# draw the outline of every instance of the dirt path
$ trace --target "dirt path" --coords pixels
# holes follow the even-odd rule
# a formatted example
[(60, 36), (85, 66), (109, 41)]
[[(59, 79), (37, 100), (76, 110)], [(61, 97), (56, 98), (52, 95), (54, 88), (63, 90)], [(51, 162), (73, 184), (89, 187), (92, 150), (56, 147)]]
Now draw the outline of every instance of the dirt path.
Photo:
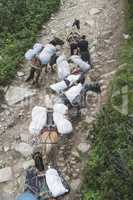
[[(101, 102), (103, 103), (106, 101), (108, 84), (111, 79), (112, 75), (116, 69), (117, 63), (116, 59), (117, 55), (117, 51), (122, 37), (124, 9), (124, 4), (122, 0), (67, 0), (62, 6), (59, 12), (51, 18), (47, 25), (44, 26), (39, 39), (44, 44), (51, 39), (53, 35), (59, 36), (65, 39), (66, 33), (66, 24), (73, 21), (74, 18), (79, 18), (81, 21), (81, 33), (86, 34), (90, 45), (90, 50), (94, 68), (88, 75), (88, 79), (99, 80), (102, 86)], [(15, 177), (12, 181), (0, 184), (0, 200), (10, 199), (14, 199), (17, 194), (23, 190), (24, 168), (32, 162), (30, 157), (25, 158), (14, 150), (16, 144), (23, 142), (28, 142), (28, 126), (31, 118), (30, 114), (33, 107), (37, 105), (45, 106), (50, 104), (51, 93), (48, 88), (50, 84), (54, 82), (57, 78), (56, 73), (54, 76), (49, 72), (46, 76), (43, 73), (43, 81), (40, 89), (35, 89), (35, 95), (17, 104), (10, 106), (2, 103), (2, 107), (6, 109), (0, 113), (0, 168), (11, 166), (13, 169)], [(80, 195), (79, 190), (82, 179), (82, 170), (85, 163), (87, 152), (89, 149), (89, 141), (87, 141), (87, 137), (92, 124), (95, 120), (95, 116), (99, 109), (97, 101), (97, 96), (90, 94), (89, 96), (87, 108), (82, 110), (82, 118), (77, 122), (73, 122), (75, 128), (73, 136), (60, 142), (57, 152), (57, 164), (70, 184), (72, 189), (70, 194), (63, 199), (76, 200), (80, 199)], [(17, 76), (12, 85), (14, 87), (19, 86), (27, 88), (32, 88), (23, 82), (24, 77)], [(21, 70), (26, 74), (28, 70), (28, 66), (27, 65)], [(68, 54), (68, 49), (67, 44), (65, 44), (64, 51)]]

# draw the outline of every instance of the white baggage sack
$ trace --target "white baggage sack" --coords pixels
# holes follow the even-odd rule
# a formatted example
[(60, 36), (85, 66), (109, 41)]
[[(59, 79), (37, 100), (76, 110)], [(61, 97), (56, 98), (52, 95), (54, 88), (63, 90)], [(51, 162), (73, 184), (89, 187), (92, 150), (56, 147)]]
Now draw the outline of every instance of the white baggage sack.
[(35, 106), (32, 111), (32, 122), (30, 123), (29, 130), (31, 134), (35, 135), (39, 135), (44, 126), (46, 125), (47, 121), (47, 112), (46, 108), (37, 106)]
[(59, 80), (63, 80), (65, 78), (69, 75), (70, 75), (70, 70), (69, 63), (68, 63), (66, 58), (65, 55), (61, 55), (61, 57), (60, 55), (56, 62), (57, 66), (57, 71)]
[(62, 135), (66, 134), (70, 134), (73, 130), (73, 128), (71, 122), (65, 118), (62, 114), (56, 113), (54, 111), (53, 115), (53, 119), (56, 125), (58, 132)]
[(79, 95), (80, 95), (81, 91), (83, 88), (82, 84), (79, 83), (78, 85), (72, 87), (64, 93), (65, 95), (71, 103), (72, 103), (75, 98)]
[(56, 52), (56, 47), (51, 44), (47, 44), (38, 56), (38, 57), (41, 62), (41, 64), (48, 64), (51, 58)]
[(72, 133), (73, 130), (72, 125), (70, 121), (64, 118), (62, 118), (62, 119), (57, 125), (57, 129), (60, 134), (63, 135)]
[[(50, 85), (50, 88), (54, 91), (59, 94), (60, 93), (67, 89), (68, 87), (65, 81), (63, 81), (65, 80), (61, 81), (57, 83)], [(70, 75), (65, 79), (68, 80), (70, 84), (68, 85), (71, 86), (76, 83), (76, 82), (80, 77), (81, 75), (80, 74), (76, 75), (72, 75), (74, 74)]]
[(62, 114), (63, 115), (67, 115), (68, 113), (68, 107), (65, 105), (60, 103), (56, 103), (53, 108), (53, 112)]
[(50, 85), (50, 88), (57, 93), (58, 93), (58, 94), (66, 89), (67, 89), (67, 85), (66, 85), (65, 81), (63, 81)]
[(41, 50), (42, 50), (44, 46), (40, 43), (35, 43), (33, 47), (34, 50), (37, 55)]
[(25, 58), (27, 61), (31, 61), (32, 59), (36, 54), (34, 50), (33, 49), (29, 49), (25, 54)]
[(65, 188), (59, 175), (57, 171), (58, 170), (56, 170), (52, 168), (51, 168), (47, 170), (45, 176), (46, 174), (46, 182), (50, 191), (51, 192), (53, 197), (55, 198), (61, 196), (66, 193), (70, 191), (69, 190)]
[(74, 55), (70, 57), (70, 60), (72, 60), (74, 64), (78, 65), (80, 67), (81, 71), (85, 72), (89, 70), (91, 67), (91, 66), (80, 58), (80, 56)]
[(78, 82), (78, 78), (79, 79), (81, 75), (79, 74), (76, 75), (72, 74), (68, 76), (67, 79), (68, 80), (69, 80), (71, 84), (76, 82), (77, 80)]

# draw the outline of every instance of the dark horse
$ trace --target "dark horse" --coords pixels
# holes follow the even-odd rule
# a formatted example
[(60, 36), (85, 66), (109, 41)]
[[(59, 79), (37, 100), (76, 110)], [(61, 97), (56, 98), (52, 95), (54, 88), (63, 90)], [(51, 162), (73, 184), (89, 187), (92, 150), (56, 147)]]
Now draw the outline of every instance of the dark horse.
[[(47, 66), (49, 65), (45, 64), (47, 65), (42, 65), (40, 60), (39, 59), (37, 55), (35, 55), (32, 60), (31, 63), (32, 66), (31, 67), (30, 73), (27, 79), (26, 78), (26, 82), (27, 82), (33, 79), (33, 84), (37, 84), (38, 86), (39, 79), (43, 68), (45, 67), (45, 72), (47, 72)], [(48, 43), (51, 44), (54, 46), (60, 45), (60, 46), (64, 45), (64, 41), (59, 38), (55, 37), (53, 37), (55, 38)], [(53, 70), (53, 66), (56, 62), (57, 56), (56, 59), (53, 60), (51, 64), (51, 70)], [(52, 58), (54, 55), (50, 58), (52, 59)], [(51, 60), (50, 61), (51, 63)]]

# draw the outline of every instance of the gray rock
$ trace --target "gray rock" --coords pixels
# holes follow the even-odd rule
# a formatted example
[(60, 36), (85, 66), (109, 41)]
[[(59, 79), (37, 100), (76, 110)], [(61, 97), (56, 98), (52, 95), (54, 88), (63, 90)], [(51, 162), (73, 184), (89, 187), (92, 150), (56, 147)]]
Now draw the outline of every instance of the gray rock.
[(7, 92), (5, 96), (6, 102), (7, 100), (8, 105), (13, 105), (24, 100), (26, 98), (31, 97), (36, 94), (35, 90), (33, 90), (26, 88), (14, 86), (11, 86)]
[(90, 49), (90, 53), (93, 54), (95, 51), (95, 46), (94, 46)]
[(30, 156), (33, 152), (33, 147), (26, 143), (22, 143), (15, 145), (15, 150), (20, 153), (25, 157), (26, 157)]
[(21, 135), (20, 133), (20, 137), (22, 142), (29, 143), (30, 137), (30, 136), (27, 132), (27, 134), (22, 133)]
[(7, 144), (5, 147), (4, 145), (4, 151), (7, 152), (11, 149), (10, 148)]
[(18, 77), (23, 77), (25, 75), (24, 72), (18, 71), (17, 74)]
[(100, 13), (101, 11), (101, 9), (93, 8), (91, 10), (90, 8), (89, 14), (91, 15), (95, 15)]
[(56, 34), (56, 31), (55, 30), (51, 30), (51, 34)]
[(15, 194), (16, 188), (17, 190), (16, 185), (14, 181), (9, 181), (11, 182), (5, 182), (7, 183), (3, 184), (2, 193), (0, 193), (1, 195), (0, 196), (0, 200), (10, 200), (8, 199), (12, 200), (15, 200), (16, 199), (15, 197), (16, 195)]
[(118, 66), (118, 70), (119, 68), (120, 70), (127, 66), (127, 63), (123, 63), (125, 64), (120, 64), (122, 65)]
[(93, 26), (95, 22), (93, 21), (95, 20), (89, 20), (85, 22), (85, 25), (91, 27)]
[(113, 33), (112, 31), (104, 31), (102, 34), (105, 40), (106, 39), (107, 39), (111, 37)]
[(76, 179), (71, 182), (71, 187), (73, 191), (75, 191), (79, 189), (81, 184), (81, 180), (80, 179)]
[(105, 74), (104, 73), (101, 77), (101, 79), (108, 79), (113, 76), (116, 72), (116, 70), (113, 71)]
[(115, 63), (117, 61), (114, 59), (110, 60), (109, 60), (106, 62), (110, 64), (111, 63)]
[(75, 171), (72, 175), (73, 178), (76, 179), (78, 178), (79, 175), (80, 174)]
[(44, 29), (48, 28), (44, 25), (41, 27)]
[(95, 118), (87, 116), (85, 120), (88, 124), (92, 124), (94, 122)]
[(91, 49), (92, 47), (97, 45), (98, 41), (97, 43), (97, 40), (95, 40), (89, 45)]
[(33, 159), (32, 159), (28, 161), (25, 161), (23, 164), (23, 169), (25, 170), (32, 166), (36, 165), (35, 164)]
[(13, 179), (13, 172), (11, 167), (5, 167), (7, 168), (0, 169), (0, 183), (10, 181)]
[(111, 42), (111, 40), (109, 39), (107, 39), (103, 41), (107, 44), (110, 44)]
[(78, 150), (82, 152), (83, 153), (85, 153), (89, 151), (90, 147), (90, 145), (86, 143), (80, 143), (78, 146)]
[(124, 34), (123, 32), (123, 36), (125, 40), (129, 39), (130, 38), (129, 34)]

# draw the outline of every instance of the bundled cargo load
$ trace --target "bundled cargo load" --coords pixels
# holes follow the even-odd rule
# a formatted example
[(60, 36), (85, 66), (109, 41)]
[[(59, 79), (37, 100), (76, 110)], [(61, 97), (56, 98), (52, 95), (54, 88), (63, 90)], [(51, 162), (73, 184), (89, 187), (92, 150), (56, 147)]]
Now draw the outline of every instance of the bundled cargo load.
[(85, 72), (91, 69), (91, 66), (86, 62), (82, 60), (80, 56), (76, 55), (74, 55), (70, 57), (70, 59), (74, 64), (78, 65), (81, 71), (84, 72)]
[(71, 103), (73, 103), (74, 99), (78, 96), (79, 96), (83, 88), (83, 86), (80, 82), (78, 85), (72, 87), (64, 93), (64, 94), (70, 102)]
[(67, 187), (66, 189), (62, 182), (62, 180), (59, 174), (56, 169), (51, 168), (47, 170), (45, 175), (46, 177), (46, 182), (51, 193), (52, 193), (52, 197), (56, 198), (60, 196), (64, 195), (64, 194), (69, 192), (69, 190)]
[(40, 43), (35, 43), (33, 47), (34, 50), (37, 55), (44, 47), (41, 43)]
[(80, 79), (81, 75), (82, 74), (72, 75), (74, 74), (70, 75), (66, 78), (65, 79), (65, 80), (59, 82), (54, 84), (50, 85), (50, 88), (55, 92), (59, 94), (60, 93), (67, 89), (67, 88), (72, 86), (73, 85)]
[(66, 58), (65, 55), (62, 55), (58, 57), (56, 61), (57, 67), (57, 71), (59, 80), (63, 80), (65, 78), (69, 75), (70, 75), (70, 70), (69, 63), (68, 63)]
[(60, 82), (50, 85), (50, 88), (55, 92), (59, 94), (60, 93), (66, 89), (67, 89), (68, 86), (67, 85), (65, 81), (60, 81)]
[(33, 50), (35, 49), (29, 49), (25, 54), (25, 58), (27, 61), (31, 61), (32, 59), (36, 54), (37, 53)]
[(72, 133), (73, 129), (71, 122), (62, 115), (62, 114), (54, 112), (53, 115), (53, 119), (57, 128), (58, 132), (62, 135), (68, 134)]
[(56, 103), (53, 108), (53, 112), (55, 112), (63, 115), (67, 115), (68, 113), (68, 107), (65, 105), (60, 103)]
[(38, 57), (41, 62), (41, 64), (48, 64), (51, 58), (56, 52), (56, 47), (51, 44), (47, 44), (38, 56)]
[(46, 125), (47, 121), (47, 109), (43, 107), (37, 106), (35, 106), (32, 111), (32, 122), (30, 123), (29, 130), (31, 134), (35, 135), (39, 135), (44, 126)]

